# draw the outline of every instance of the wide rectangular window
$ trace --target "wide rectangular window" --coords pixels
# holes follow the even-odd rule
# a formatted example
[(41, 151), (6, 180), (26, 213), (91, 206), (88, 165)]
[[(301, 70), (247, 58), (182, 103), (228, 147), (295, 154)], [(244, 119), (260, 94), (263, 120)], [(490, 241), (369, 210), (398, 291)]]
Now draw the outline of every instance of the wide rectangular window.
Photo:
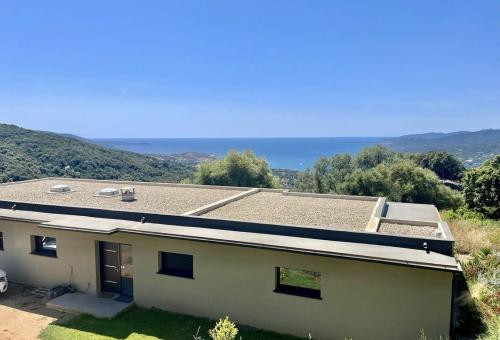
[(56, 239), (51, 237), (39, 236), (32, 236), (32, 253), (34, 254), (46, 256), (56, 257), (57, 255), (57, 248)]
[(182, 277), (187, 278), (193, 278), (193, 256), (191, 255), (175, 253), (163, 252), (159, 252), (159, 259), (160, 262), (159, 267), (159, 271), (158, 273), (162, 274)]
[(2, 231), (1, 233), (0, 231), (0, 250), (4, 250), (3, 235)]
[(317, 272), (299, 269), (294, 269), (282, 267), (276, 267), (276, 287), (275, 292), (319, 299), (321, 298), (321, 273)]

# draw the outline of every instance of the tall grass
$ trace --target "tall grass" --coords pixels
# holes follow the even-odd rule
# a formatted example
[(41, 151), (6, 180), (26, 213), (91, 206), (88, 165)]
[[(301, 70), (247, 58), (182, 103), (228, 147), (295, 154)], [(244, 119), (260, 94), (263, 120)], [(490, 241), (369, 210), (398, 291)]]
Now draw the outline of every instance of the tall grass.
[(443, 211), (442, 216), (448, 223), (455, 238), (455, 251), (463, 266), (466, 282), (473, 306), (469, 312), (477, 311), (482, 325), (473, 325), (475, 318), (472, 314), (463, 316), (469, 322), (463, 326), (477, 335), (473, 338), (484, 340), (500, 340), (500, 221), (485, 218), (477, 213), (463, 208), (453, 211)]
[(490, 248), (496, 252), (500, 251), (500, 221), (497, 220), (487, 219), (477, 213), (464, 210), (459, 210), (455, 211), (443, 211), (442, 215), (449, 225), (455, 239), (455, 252), (459, 254), (470, 254), (479, 251), (484, 248)]

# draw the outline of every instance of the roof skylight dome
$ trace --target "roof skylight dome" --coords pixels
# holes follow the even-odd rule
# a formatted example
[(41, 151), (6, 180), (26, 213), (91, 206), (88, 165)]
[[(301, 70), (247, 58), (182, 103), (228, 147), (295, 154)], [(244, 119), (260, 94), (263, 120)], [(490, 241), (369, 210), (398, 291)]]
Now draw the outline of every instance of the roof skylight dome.
[(115, 188), (109, 187), (108, 188), (104, 188), (99, 190), (98, 195), (105, 196), (114, 196), (119, 194), (119, 190)]
[(71, 189), (69, 185), (63, 184), (57, 184), (59, 185), (55, 185), (50, 188), (50, 192), (58, 193), (69, 192), (71, 191)]

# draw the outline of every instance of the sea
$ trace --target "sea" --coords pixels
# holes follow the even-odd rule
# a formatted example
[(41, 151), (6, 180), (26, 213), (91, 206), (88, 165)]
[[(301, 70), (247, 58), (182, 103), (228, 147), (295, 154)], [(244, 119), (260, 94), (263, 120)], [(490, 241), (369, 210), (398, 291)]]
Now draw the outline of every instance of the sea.
[(145, 154), (155, 154), (159, 155), (176, 154), (187, 152), (197, 152), (222, 158), (229, 150), (253, 150), (258, 156), (266, 158), (272, 168), (277, 168), (297, 170), (303, 170), (314, 165), (315, 161), (322, 156), (332, 156), (339, 153), (349, 153), (354, 155), (365, 147), (374, 145), (381, 141), (383, 137), (335, 137), (313, 138), (307, 137), (303, 138), (133, 138), (91, 139), (94, 143), (113, 148)]

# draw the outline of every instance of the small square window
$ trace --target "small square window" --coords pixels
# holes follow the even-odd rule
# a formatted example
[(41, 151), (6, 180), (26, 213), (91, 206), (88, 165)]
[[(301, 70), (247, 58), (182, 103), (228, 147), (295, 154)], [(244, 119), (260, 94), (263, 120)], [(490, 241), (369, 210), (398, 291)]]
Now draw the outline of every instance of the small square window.
[(34, 254), (53, 257), (57, 257), (57, 248), (56, 239), (51, 237), (39, 236), (32, 236), (32, 253)]
[(299, 269), (294, 269), (282, 267), (276, 267), (276, 287), (275, 292), (312, 298), (321, 299), (321, 273), (317, 272)]
[(0, 250), (4, 250), (3, 234), (3, 232), (0, 232)]
[(176, 276), (187, 278), (193, 278), (193, 256), (191, 255), (174, 253), (164, 252), (159, 252), (159, 259), (160, 262), (159, 267), (159, 274), (162, 274)]

